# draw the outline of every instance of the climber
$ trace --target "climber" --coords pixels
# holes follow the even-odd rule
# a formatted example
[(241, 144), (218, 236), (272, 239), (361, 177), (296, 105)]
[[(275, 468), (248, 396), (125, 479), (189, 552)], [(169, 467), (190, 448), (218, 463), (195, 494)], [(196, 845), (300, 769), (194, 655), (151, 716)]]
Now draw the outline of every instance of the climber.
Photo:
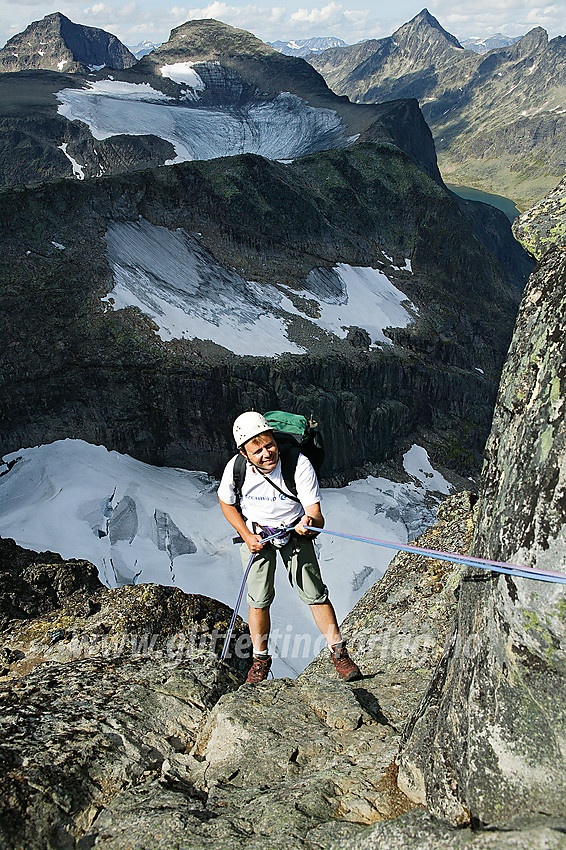
[[(281, 471), (281, 455), (272, 430), (264, 417), (255, 411), (249, 411), (240, 415), (234, 422), (233, 433), (238, 451), (246, 460), (244, 477), (240, 489), (234, 481), (234, 467), (238, 454), (226, 465), (218, 491), (220, 506), (225, 517), (242, 538), (241, 554), (244, 567), (254, 554), (247, 585), (248, 620), (253, 647), (253, 662), (247, 678), (247, 683), (258, 684), (267, 678), (271, 665), (268, 649), (270, 626), (270, 607), (275, 595), (274, 584), (277, 551), (280, 552), (290, 578), (296, 585), (300, 598), (310, 606), (316, 625), (327, 641), (338, 676), (348, 682), (360, 678), (360, 670), (350, 657), (338, 626), (334, 609), (328, 597), (328, 590), (322, 579), (313, 544), (314, 529), (324, 527), (324, 521), (320, 506), (320, 491), (315, 471), (306, 456), (298, 452), (294, 471), (296, 498), (286, 484)], [(278, 527), (283, 529), (278, 538), (264, 544), (262, 537), (272, 534)]]

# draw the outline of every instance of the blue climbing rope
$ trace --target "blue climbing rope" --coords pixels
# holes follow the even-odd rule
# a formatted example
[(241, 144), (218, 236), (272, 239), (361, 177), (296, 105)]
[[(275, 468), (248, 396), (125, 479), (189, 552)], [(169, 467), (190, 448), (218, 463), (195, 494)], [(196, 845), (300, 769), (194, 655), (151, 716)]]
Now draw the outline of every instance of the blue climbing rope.
[[(366, 537), (359, 536), (327, 529), (316, 528), (316, 532), (354, 541), (366, 543), (384, 548), (396, 550), (471, 567), (477, 567), (487, 570), (513, 576), (541, 581), (566, 584), (566, 574), (558, 571), (544, 570), (450, 552), (446, 552)], [(243, 594), (245, 583), (255, 557), (255, 552), (250, 558), (246, 568), (230, 624), (219, 660), (225, 659)], [(284, 531), (292, 530), (293, 526), (283, 529), (278, 529), (276, 533), (264, 538), (265, 543), (276, 537)]]
[(519, 577), (566, 584), (566, 574), (556, 571), (544, 570), (460, 554), (435, 550), (371, 538), (358, 536), (332, 530), (317, 528), (317, 532), (347, 539), (379, 546), (385, 548), (397, 550), (458, 564), (470, 566)]

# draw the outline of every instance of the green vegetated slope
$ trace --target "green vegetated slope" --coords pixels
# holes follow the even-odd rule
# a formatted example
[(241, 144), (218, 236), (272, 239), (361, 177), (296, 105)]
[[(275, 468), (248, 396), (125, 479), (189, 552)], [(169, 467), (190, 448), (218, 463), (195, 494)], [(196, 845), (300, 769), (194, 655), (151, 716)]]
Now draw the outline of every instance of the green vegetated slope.
[(441, 172), (449, 182), (472, 186), (512, 198), (521, 209), (525, 209), (548, 192), (564, 174), (566, 162), (564, 97), (566, 93), (566, 78), (564, 72), (565, 38), (558, 37), (549, 41), (546, 32), (540, 27), (534, 29), (513, 45), (494, 49), (483, 56), (462, 48), (426, 9), (389, 37), (342, 48), (332, 48), (308, 60), (321, 72), (332, 89), (356, 102), (380, 102), (401, 97), (416, 97), (434, 136)]
[[(464, 213), (470, 202), (458, 202), (392, 144), (365, 143), (348, 150), (324, 152), (284, 165), (250, 155), (182, 165), (97, 180), (50, 182), (36, 188), (4, 190), (0, 196), (3, 325), (1, 439), (6, 450), (72, 436), (128, 452), (145, 460), (218, 472), (231, 446), (230, 420), (240, 408), (315, 410), (324, 427), (330, 449), (326, 475), (351, 476), (386, 458), (408, 435), (427, 433), (438, 457), (460, 470), (475, 470), (491, 418), (497, 379), (511, 333), (520, 291), (531, 264), (512, 239), (506, 217), (492, 210), (483, 224)], [(304, 315), (293, 331), (309, 353), (272, 358), (240, 358), (209, 341), (161, 340), (151, 320), (134, 308), (114, 312), (102, 299), (114, 286), (103, 239), (110, 222), (137, 222), (141, 217), (152, 224), (192, 232), (219, 263), (258, 283), (282, 285)], [(387, 332), (395, 344), (373, 351), (321, 331), (308, 321), (311, 305), (300, 295), (307, 275), (313, 268), (330, 268), (339, 262), (382, 269), (419, 309), (412, 325)], [(414, 273), (402, 269), (408, 256)]]

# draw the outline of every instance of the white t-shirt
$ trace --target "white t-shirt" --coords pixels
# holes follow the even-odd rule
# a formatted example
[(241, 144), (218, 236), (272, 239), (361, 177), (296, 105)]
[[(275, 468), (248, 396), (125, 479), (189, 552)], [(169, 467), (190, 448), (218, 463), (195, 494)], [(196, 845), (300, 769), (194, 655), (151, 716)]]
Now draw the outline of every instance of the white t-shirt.
[[(276, 528), (282, 525), (292, 525), (304, 512), (304, 508), (320, 502), (321, 498), (318, 481), (312, 465), (306, 456), (299, 454), (295, 473), (295, 484), (300, 504), (276, 490), (265, 478), (270, 478), (281, 490), (291, 495), (283, 479), (280, 459), (274, 470), (266, 475), (261, 474), (247, 461), (246, 472), (242, 487), (241, 504), (242, 513), (247, 519), (247, 525), (253, 532), (252, 521), (262, 525)], [(236, 502), (233, 473), (236, 456), (226, 465), (218, 491), (218, 497), (225, 503), (232, 505)]]

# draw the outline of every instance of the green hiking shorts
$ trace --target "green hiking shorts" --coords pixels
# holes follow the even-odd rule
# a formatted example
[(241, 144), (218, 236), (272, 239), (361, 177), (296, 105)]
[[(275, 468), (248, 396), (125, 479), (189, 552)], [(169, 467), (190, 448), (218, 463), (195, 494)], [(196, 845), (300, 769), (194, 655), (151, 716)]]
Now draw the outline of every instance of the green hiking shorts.
[[(277, 552), (280, 552), (289, 576), (297, 588), (301, 600), (310, 605), (325, 603), (328, 598), (328, 590), (322, 579), (312, 539), (292, 535), (288, 543), (278, 549), (268, 544), (255, 556), (247, 580), (247, 602), (250, 607), (263, 608), (270, 606), (275, 596), (274, 584)], [(245, 542), (240, 548), (243, 569), (247, 567), (251, 554)]]

